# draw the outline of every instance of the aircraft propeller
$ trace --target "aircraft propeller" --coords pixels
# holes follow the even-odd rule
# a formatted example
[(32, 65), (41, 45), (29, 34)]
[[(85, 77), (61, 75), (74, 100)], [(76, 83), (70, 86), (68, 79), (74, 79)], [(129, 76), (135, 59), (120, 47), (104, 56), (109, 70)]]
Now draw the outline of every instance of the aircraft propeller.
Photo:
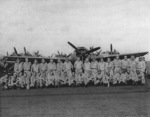
[(19, 55), (15, 47), (14, 46), (14, 51), (17, 56), (19, 56)]
[(39, 49), (36, 53), (36, 51), (34, 52), (34, 56), (38, 56), (36, 57), (43, 56), (39, 54)]
[(89, 54), (100, 49), (100, 47), (95, 47), (97, 48), (94, 48), (90, 50), (85, 52), (85, 54)]
[(70, 57), (72, 53), (71, 52), (68, 56), (67, 54), (67, 57)]
[(114, 50), (114, 54), (119, 54), (119, 53), (115, 48)]
[(57, 51), (59, 56), (60, 55), (61, 55), (59, 51)]
[(27, 51), (26, 50), (25, 46), (24, 48), (24, 52), (23, 56), (32, 56), (32, 54), (31, 54)]
[(86, 50), (84, 51), (80, 50), (75, 46), (71, 43), (69, 41), (68, 44), (74, 48), (77, 52), (79, 55), (80, 58), (81, 56), (82, 60), (85, 58), (91, 53), (100, 49), (100, 47), (93, 48), (95, 47), (90, 47), (90, 50)]
[(25, 46), (24, 49), (24, 54), (27, 55), (27, 52)]
[(97, 57), (102, 51), (102, 48), (100, 51), (96, 53)]
[(78, 48), (71, 43), (69, 41), (68, 44), (74, 48), (77, 52), (79, 52)]
[(113, 47), (111, 43), (110, 45), (110, 51), (111, 55), (113, 53), (112, 50), (113, 52)]
[(39, 54), (39, 49), (37, 52), (38, 56)]

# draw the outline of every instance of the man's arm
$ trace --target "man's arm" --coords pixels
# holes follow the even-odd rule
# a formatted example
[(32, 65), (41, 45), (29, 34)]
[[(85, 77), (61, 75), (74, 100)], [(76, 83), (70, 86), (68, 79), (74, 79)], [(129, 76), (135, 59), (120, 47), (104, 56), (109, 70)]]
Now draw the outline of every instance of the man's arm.
[(76, 68), (76, 61), (74, 64), (74, 68)]
[(73, 69), (73, 65), (70, 61), (71, 67), (71, 69)]
[(99, 63), (97, 62), (96, 62), (96, 67), (97, 71), (99, 67)]
[(19, 65), (19, 74), (23, 69), (24, 71), (24, 65), (25, 64), (21, 63)]
[(18, 70), (16, 63), (14, 65), (14, 72), (17, 72)]
[(54, 70), (58, 69), (57, 68), (57, 66), (55, 62), (54, 64)]
[(84, 68), (83, 63), (82, 61), (81, 66), (81, 68)]
[(35, 65), (32, 65), (31, 68), (31, 73), (33, 73), (34, 67), (33, 66)]

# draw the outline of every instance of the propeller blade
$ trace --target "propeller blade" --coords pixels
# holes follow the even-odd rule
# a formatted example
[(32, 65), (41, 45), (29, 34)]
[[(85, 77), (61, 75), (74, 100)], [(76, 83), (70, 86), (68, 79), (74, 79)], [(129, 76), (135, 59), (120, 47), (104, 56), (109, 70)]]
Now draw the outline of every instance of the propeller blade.
[(102, 50), (102, 48), (100, 51), (101, 54)]
[(25, 46), (24, 48), (25, 56), (27, 54)]
[(116, 50), (114, 48), (114, 53), (116, 53)]
[(71, 43), (69, 41), (68, 44), (76, 50), (78, 51), (78, 48)]
[(39, 50), (36, 52), (35, 50), (34, 54), (35, 56), (39, 56)]
[(97, 57), (101, 52), (102, 50), (101, 50), (97, 53)]
[(72, 53), (71, 52), (68, 56), (67, 54), (67, 57), (70, 57)]
[(119, 52), (115, 49), (114, 48), (114, 53), (117, 54), (119, 54)]
[(39, 49), (37, 52), (38, 56), (39, 54)]
[(89, 48), (92, 49), (90, 50), (94, 49), (94, 46), (93, 46)]
[(59, 50), (58, 52), (57, 50), (58, 54), (59, 56), (60, 54)]
[(15, 54), (19, 55), (15, 47), (14, 48)]
[(95, 47), (97, 48), (93, 48), (93, 49), (86, 52), (85, 53), (85, 54), (89, 54), (100, 49), (100, 47)]
[(110, 51), (112, 55), (113, 48), (112, 44), (110, 44)]

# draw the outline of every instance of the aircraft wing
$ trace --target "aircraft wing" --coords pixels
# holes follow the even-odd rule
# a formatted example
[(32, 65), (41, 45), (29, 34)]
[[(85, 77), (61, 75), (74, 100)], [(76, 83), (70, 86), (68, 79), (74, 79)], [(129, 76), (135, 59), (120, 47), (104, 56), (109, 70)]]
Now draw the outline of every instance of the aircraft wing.
[[(32, 62), (36, 59), (39, 61), (37, 62), (41, 62), (41, 59), (45, 59), (47, 63), (48, 62), (49, 62), (50, 57), (41, 57), (27, 56), (7, 56), (6, 59), (7, 57), (7, 61), (5, 62), (10, 63), (15, 63), (15, 62), (17, 58), (21, 59), (21, 61), (24, 61), (25, 58), (28, 57), (29, 61)], [(128, 57), (128, 58), (132, 56), (132, 55), (136, 57), (144, 56), (145, 55), (149, 53), (147, 52), (139, 52), (137, 53), (131, 53), (123, 54), (119, 54), (120, 59), (123, 59), (125, 55), (126, 56)], [(117, 54), (109, 55), (102, 55), (104, 54), (101, 55), (92, 57), (92, 58), (101, 59), (99, 58), (104, 58), (105, 61), (108, 57), (109, 58), (112, 60), (117, 56)], [(53, 59), (56, 63), (58, 59), (63, 60), (61, 61), (65, 61), (66, 57), (57, 57), (53, 58)]]
[(128, 58), (132, 56), (132, 55), (136, 57), (144, 56), (145, 55), (149, 53), (147, 52), (137, 52), (139, 53), (134, 53), (122, 54), (118, 55), (121, 57), (119, 58), (124, 58), (124, 56), (127, 56)]
[(122, 59), (125, 57), (123, 56), (127, 56), (129, 59), (133, 54), (133, 56), (138, 57), (143, 56), (149, 53), (147, 52), (140, 52), (136, 53), (133, 53), (121, 54), (110, 55), (106, 55), (102, 56), (104, 55), (98, 56), (97, 55), (96, 59), (103, 58), (106, 60), (108, 58), (110, 58), (112, 60), (118, 55), (119, 55), (119, 58)]
[[(27, 56), (7, 56), (7, 61), (5, 62), (10, 63), (15, 63), (16, 59), (18, 59), (18, 58), (22, 61), (24, 61), (26, 57), (28, 58), (30, 62), (32, 62), (36, 59), (39, 61), (37, 62), (41, 62), (41, 59), (45, 59), (46, 62), (49, 62), (50, 58), (51, 57), (41, 57)], [(59, 59), (63, 61), (67, 58), (64, 57), (56, 57), (51, 59), (55, 60), (53, 61), (57, 61)]]

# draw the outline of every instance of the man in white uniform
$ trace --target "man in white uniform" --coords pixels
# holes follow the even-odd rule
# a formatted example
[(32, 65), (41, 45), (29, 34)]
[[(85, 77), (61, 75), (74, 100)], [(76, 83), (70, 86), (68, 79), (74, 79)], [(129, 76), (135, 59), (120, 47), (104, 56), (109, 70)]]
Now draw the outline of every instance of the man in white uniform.
[(76, 75), (79, 75), (82, 71), (83, 63), (80, 59), (79, 57), (78, 57), (74, 64), (75, 72)]
[(97, 74), (98, 67), (98, 63), (94, 57), (91, 63), (91, 66), (92, 74), (95, 75)]
[(90, 63), (88, 58), (86, 58), (84, 64), (83, 63), (84, 75), (84, 83), (86, 86), (89, 81), (88, 77), (91, 71), (91, 63)]
[(124, 55), (124, 59), (121, 61), (121, 65), (122, 73), (126, 73), (128, 68), (129, 68), (129, 62), (126, 55), (125, 57)]
[(19, 59), (17, 59), (15, 64), (14, 65), (14, 75), (15, 73), (18, 77), (20, 73), (21, 74), (22, 74), (23, 66)]
[(60, 59), (59, 58), (56, 66), (55, 80), (55, 85), (59, 86), (60, 81), (63, 81), (62, 75), (63, 73), (63, 69), (64, 65)]
[(110, 59), (111, 58), (108, 58), (106, 63), (105, 64), (105, 70), (106, 76), (109, 82), (111, 82), (113, 79), (113, 64)]
[(146, 67), (145, 62), (142, 61), (142, 57), (139, 57), (139, 61), (137, 63), (137, 69), (140, 73), (141, 77), (141, 82), (143, 86), (145, 83), (145, 79), (144, 75), (145, 69)]
[(55, 74), (56, 68), (56, 63), (52, 60), (54, 59), (50, 59), (50, 61), (47, 66), (47, 71), (48, 73), (53, 72), (51, 73)]
[(42, 87), (44, 82), (46, 81), (47, 71), (47, 62), (46, 64), (45, 59), (42, 59), (42, 63), (40, 65), (40, 76), (38, 82), (39, 80), (39, 86)]
[(105, 63), (103, 59), (102, 57), (98, 64), (98, 70), (99, 70), (102, 72), (100, 73), (104, 75), (105, 73)]
[[(131, 58), (129, 62), (129, 70), (131, 74), (133, 74), (134, 77), (132, 77), (132, 80), (136, 82), (139, 80), (137, 76), (136, 67), (137, 69), (137, 63), (134, 56), (131, 56)], [(130, 79), (131, 79), (131, 78), (130, 77)], [(127, 80), (128, 80), (128, 79), (127, 78)]]
[(117, 75), (115, 74), (120, 73), (121, 67), (121, 62), (119, 58), (119, 55), (117, 55), (113, 62), (114, 71), (114, 75)]
[(39, 78), (40, 68), (40, 64), (39, 66), (38, 62), (36, 58), (34, 61), (34, 63), (31, 67), (31, 71), (32, 75), (31, 80), (31, 87), (34, 87), (36, 82), (37, 82)]
[(26, 80), (26, 86), (27, 84), (26, 88), (29, 89), (30, 88), (30, 84), (31, 72), (31, 62), (28, 61), (28, 58), (25, 58), (25, 62), (23, 63), (23, 67), (24, 73), (28, 74), (27, 75)]
[(72, 83), (72, 78), (71, 80), (72, 75), (71, 68), (72, 70), (73, 66), (71, 62), (70, 62), (68, 58), (66, 58), (66, 61), (64, 63), (64, 71), (67, 76), (68, 80), (69, 87)]
[(57, 74), (61, 76), (61, 75), (63, 71), (64, 64), (59, 58), (56, 66), (56, 70)]

